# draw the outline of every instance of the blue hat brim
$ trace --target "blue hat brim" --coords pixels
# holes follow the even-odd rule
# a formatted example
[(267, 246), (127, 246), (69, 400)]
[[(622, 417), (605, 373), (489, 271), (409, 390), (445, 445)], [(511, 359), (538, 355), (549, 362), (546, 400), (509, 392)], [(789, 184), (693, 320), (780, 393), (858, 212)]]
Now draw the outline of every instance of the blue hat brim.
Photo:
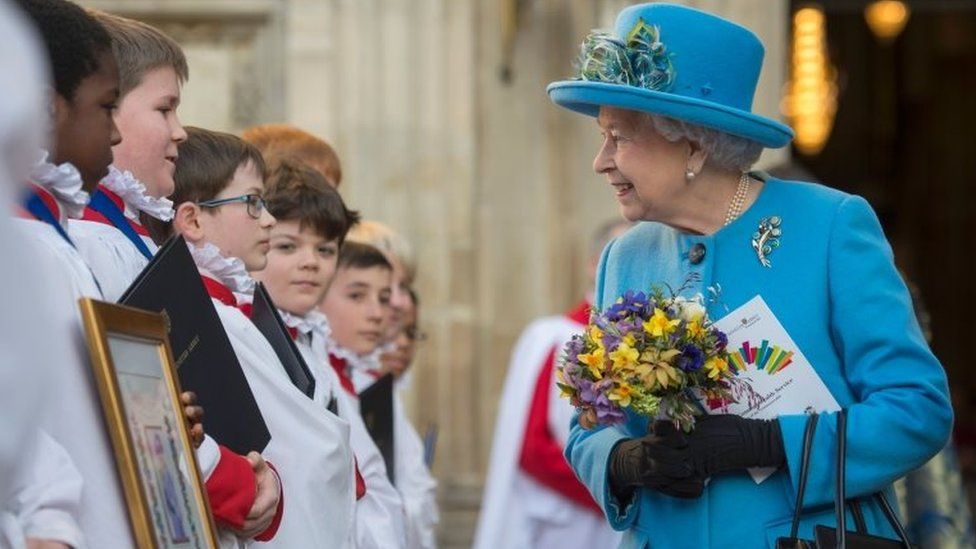
[(555, 104), (585, 115), (596, 117), (602, 105), (663, 115), (725, 132), (752, 140), (770, 148), (779, 148), (785, 146), (793, 139), (794, 133), (791, 128), (774, 120), (720, 104), (673, 94), (625, 85), (576, 80), (553, 82), (547, 88), (548, 95)]

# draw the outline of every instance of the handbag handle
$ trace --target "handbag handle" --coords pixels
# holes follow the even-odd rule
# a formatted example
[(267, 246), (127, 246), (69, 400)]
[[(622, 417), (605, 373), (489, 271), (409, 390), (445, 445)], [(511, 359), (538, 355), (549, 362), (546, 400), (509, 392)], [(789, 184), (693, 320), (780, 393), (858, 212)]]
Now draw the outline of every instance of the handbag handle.
[(806, 424), (804, 434), (800, 471), (800, 476), (798, 484), (795, 509), (791, 528), (790, 539), (797, 539), (800, 518), (802, 513), (804, 495), (808, 477), (810, 456), (812, 448), (813, 438), (819, 417), (818, 413), (809, 414)]
[[(837, 549), (845, 549), (846, 535), (846, 516), (844, 509), (846, 498), (845, 478), (846, 470), (846, 441), (847, 409), (841, 409), (837, 415), (837, 434), (838, 444), (836, 470), (835, 513), (837, 521), (836, 533)], [(873, 495), (888, 521), (895, 530), (902, 543), (906, 549), (911, 549), (911, 544), (907, 533), (882, 490)], [(794, 524), (798, 518), (794, 517)]]

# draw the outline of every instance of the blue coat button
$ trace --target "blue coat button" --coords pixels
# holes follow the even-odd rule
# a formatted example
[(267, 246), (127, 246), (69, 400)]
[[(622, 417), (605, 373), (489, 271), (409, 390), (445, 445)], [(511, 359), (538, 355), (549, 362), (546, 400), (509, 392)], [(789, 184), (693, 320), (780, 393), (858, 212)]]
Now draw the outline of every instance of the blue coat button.
[(695, 265), (700, 264), (703, 260), (706, 254), (706, 246), (700, 242), (693, 245), (690, 249), (688, 253), (688, 259), (691, 264)]

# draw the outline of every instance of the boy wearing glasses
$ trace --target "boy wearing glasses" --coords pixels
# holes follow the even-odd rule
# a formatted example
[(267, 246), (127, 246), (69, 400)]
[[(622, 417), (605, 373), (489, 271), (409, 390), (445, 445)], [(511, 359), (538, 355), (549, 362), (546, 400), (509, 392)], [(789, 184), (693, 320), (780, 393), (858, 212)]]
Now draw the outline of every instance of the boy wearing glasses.
[(389, 480), (383, 458), (363, 423), (355, 395), (342, 387), (342, 382), (329, 364), (326, 344), (331, 328), (325, 316), (316, 309), (331, 281), (346, 233), (359, 219), (358, 213), (348, 210), (339, 195), (316, 169), (295, 160), (281, 159), (269, 176), (266, 194), (267, 206), (277, 221), (271, 232), (267, 266), (262, 270), (254, 273), (254, 277), (264, 283), (287, 324), (293, 328), (295, 340), (316, 380), (315, 400), (324, 410), (334, 397), (337, 413), (351, 424), (350, 440), (362, 480), (356, 503), (356, 547), (385, 549), (403, 546), (402, 503), (399, 495)]
[(247, 272), (261, 271), (265, 267), (275, 218), (267, 211), (263, 200), (265, 168), (260, 152), (234, 135), (187, 127), (188, 138), (179, 145), (173, 199), (176, 208), (171, 230), (184, 236), (273, 438), (262, 453), (274, 463), (289, 502), (275, 537), (267, 543), (267, 547), (348, 547), (352, 544), (355, 496), (354, 462), (349, 443), (349, 424), (310, 400), (292, 384), (272, 347), (248, 318), (245, 303), (253, 295), (254, 281)]

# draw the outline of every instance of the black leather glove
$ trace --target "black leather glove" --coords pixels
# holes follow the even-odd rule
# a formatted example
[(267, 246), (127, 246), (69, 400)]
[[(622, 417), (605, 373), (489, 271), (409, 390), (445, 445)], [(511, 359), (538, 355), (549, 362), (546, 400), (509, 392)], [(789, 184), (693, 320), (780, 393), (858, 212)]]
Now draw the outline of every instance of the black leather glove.
[(680, 445), (675, 441), (668, 445), (661, 444), (663, 436), (653, 433), (644, 437), (625, 440), (617, 444), (612, 452), (609, 467), (609, 474), (611, 493), (621, 502), (628, 502), (636, 488), (644, 486), (674, 497), (690, 499), (700, 497), (704, 488), (704, 477), (695, 473), (694, 469), (681, 458), (682, 449), (675, 447)]
[(660, 421), (654, 424), (653, 431), (658, 437), (658, 446), (669, 446), (675, 453), (660, 453), (659, 460), (675, 460), (692, 468), (696, 474), (706, 478), (718, 473), (752, 467), (782, 466), (785, 462), (785, 452), (778, 420), (749, 419), (734, 415), (716, 415), (699, 417), (692, 432), (687, 434), (678, 432), (672, 423)]

